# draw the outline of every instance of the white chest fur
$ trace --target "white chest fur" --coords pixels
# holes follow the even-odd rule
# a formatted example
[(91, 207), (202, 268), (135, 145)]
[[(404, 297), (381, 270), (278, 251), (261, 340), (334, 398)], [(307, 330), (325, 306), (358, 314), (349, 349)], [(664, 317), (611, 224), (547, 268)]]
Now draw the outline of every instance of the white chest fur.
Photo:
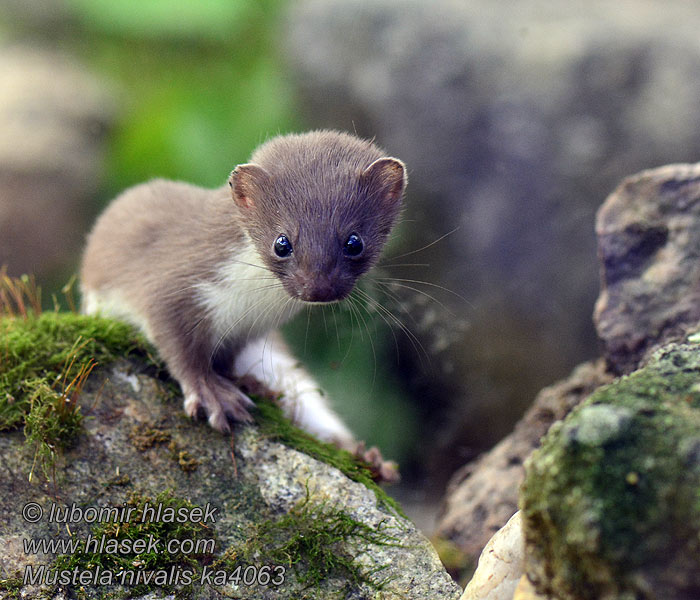
[(265, 267), (253, 247), (249, 245), (245, 250), (231, 253), (230, 259), (220, 266), (214, 280), (196, 285), (196, 291), (200, 302), (209, 315), (214, 339), (212, 343), (217, 344), (227, 338), (252, 339), (286, 322), (300, 310), (302, 304), (288, 295), (278, 278)]

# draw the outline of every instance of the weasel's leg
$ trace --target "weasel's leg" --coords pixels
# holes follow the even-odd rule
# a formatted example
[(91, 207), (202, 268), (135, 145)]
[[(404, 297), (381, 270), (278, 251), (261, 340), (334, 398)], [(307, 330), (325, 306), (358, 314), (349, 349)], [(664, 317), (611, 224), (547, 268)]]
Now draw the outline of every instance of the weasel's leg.
[(350, 451), (358, 444), (349, 430), (339, 417), (329, 407), (318, 384), (306, 371), (288, 349), (278, 332), (272, 332), (267, 335), (248, 343), (237, 356), (234, 363), (234, 374), (238, 377), (252, 376), (270, 390), (281, 395), (278, 401), (286, 416), (300, 427), (324, 441), (331, 442)]
[(286, 416), (301, 428), (322, 440), (333, 444), (354, 454), (369, 464), (376, 480), (395, 481), (399, 478), (396, 464), (390, 461), (385, 461), (376, 446), (366, 450), (364, 443), (358, 442), (340, 418), (328, 405), (318, 384), (306, 371), (290, 352), (278, 332), (271, 333), (246, 345), (237, 356), (234, 365), (234, 375), (241, 378), (252, 377), (262, 383), (266, 388), (281, 395), (278, 401)]
[(230, 432), (230, 421), (253, 422), (248, 410), (255, 404), (229, 379), (213, 371), (210, 364), (210, 350), (204, 342), (191, 332), (189, 336), (183, 334), (173, 318), (167, 318), (165, 310), (148, 318), (126, 302), (118, 291), (101, 291), (84, 287), (82, 311), (87, 314), (102, 313), (128, 322), (140, 329), (157, 348), (171, 375), (181, 386), (184, 397), (184, 410), (191, 418), (206, 417), (212, 428), (224, 433)]

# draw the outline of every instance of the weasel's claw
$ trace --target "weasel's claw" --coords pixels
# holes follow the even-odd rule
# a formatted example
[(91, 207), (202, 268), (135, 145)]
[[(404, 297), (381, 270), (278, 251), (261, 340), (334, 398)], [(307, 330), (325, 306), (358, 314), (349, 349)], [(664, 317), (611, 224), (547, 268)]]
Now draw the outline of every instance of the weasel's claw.
[(186, 414), (192, 418), (197, 418), (201, 416), (206, 416), (209, 423), (212, 428), (223, 433), (227, 433), (231, 430), (230, 421), (249, 423), (254, 421), (246, 408), (254, 407), (254, 402), (231, 382), (223, 377), (216, 375), (205, 380), (199, 380), (196, 385), (189, 387), (185, 394), (184, 407)]
[(364, 442), (359, 442), (355, 448), (354, 455), (368, 465), (373, 479), (378, 482), (397, 483), (400, 479), (400, 475), (397, 463), (393, 461), (386, 461), (377, 447), (373, 447), (366, 449)]

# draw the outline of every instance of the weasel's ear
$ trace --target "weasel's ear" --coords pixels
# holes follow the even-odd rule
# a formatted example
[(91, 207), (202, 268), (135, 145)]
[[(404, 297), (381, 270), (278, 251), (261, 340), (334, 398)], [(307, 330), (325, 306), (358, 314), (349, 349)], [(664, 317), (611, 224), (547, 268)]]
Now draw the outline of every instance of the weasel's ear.
[(232, 191), (233, 199), (240, 208), (245, 209), (253, 207), (260, 197), (263, 189), (269, 177), (268, 173), (261, 167), (252, 163), (238, 165), (231, 174), (228, 181)]
[(370, 187), (379, 190), (382, 200), (390, 204), (399, 205), (407, 182), (407, 178), (405, 166), (400, 160), (389, 157), (384, 157), (375, 161), (362, 172), (361, 179)]

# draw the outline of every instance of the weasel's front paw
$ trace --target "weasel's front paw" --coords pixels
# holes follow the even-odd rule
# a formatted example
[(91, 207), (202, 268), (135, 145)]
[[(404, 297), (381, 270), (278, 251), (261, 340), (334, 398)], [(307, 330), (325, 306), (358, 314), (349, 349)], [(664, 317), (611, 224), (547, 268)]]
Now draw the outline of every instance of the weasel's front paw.
[(359, 442), (354, 450), (353, 454), (368, 465), (371, 473), (374, 480), (380, 482), (396, 483), (400, 480), (400, 476), (397, 463), (393, 461), (385, 461), (379, 449), (374, 446), (366, 450), (364, 442)]
[(223, 433), (231, 432), (229, 421), (249, 423), (253, 420), (247, 409), (254, 406), (253, 401), (229, 380), (217, 374), (211, 374), (201, 378), (191, 385), (182, 385), (185, 394), (184, 409), (187, 415), (193, 418), (201, 416), (206, 416), (211, 427)]

